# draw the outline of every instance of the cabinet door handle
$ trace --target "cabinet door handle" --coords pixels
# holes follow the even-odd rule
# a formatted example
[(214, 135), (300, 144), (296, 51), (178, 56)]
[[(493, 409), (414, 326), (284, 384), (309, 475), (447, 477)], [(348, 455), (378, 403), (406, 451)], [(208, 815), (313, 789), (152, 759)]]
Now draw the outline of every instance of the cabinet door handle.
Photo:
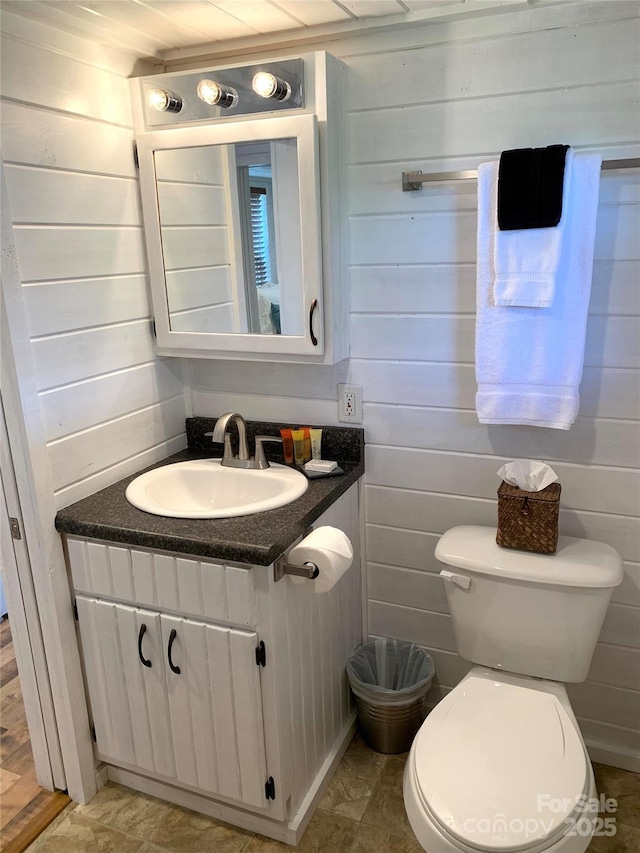
[(317, 309), (318, 301), (315, 297), (311, 302), (310, 306), (309, 319), (309, 332), (312, 344), (317, 347), (318, 341), (314, 333), (313, 324), (313, 318), (316, 307)]
[(151, 667), (152, 665), (151, 660), (145, 658), (142, 651), (142, 644), (143, 638), (146, 632), (147, 628), (146, 624), (143, 623), (140, 627), (138, 638), (138, 650), (139, 658), (142, 664), (146, 667)]
[(180, 674), (181, 670), (179, 666), (175, 666), (172, 660), (172, 650), (173, 644), (177, 636), (177, 632), (176, 629), (171, 629), (169, 638), (167, 654), (168, 654), (168, 662), (171, 670), (176, 674)]

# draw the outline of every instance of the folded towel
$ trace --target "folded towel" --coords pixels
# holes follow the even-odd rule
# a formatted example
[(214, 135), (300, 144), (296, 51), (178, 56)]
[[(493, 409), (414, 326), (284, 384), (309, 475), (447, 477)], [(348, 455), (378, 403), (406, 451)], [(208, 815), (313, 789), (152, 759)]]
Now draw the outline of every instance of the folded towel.
[(545, 148), (532, 148), (503, 151), (500, 158), (498, 185), (498, 225), (500, 230), (515, 230), (554, 227), (560, 222), (563, 206), (563, 181), (565, 170), (565, 158), (569, 145), (553, 145)]
[[(553, 304), (556, 286), (556, 280), (566, 222), (566, 213), (555, 227), (514, 230), (496, 230), (494, 239), (495, 253), (495, 273), (494, 294), (495, 304), (505, 306), (549, 307)], [(559, 184), (562, 195), (562, 207), (566, 212), (571, 183), (573, 152), (569, 148), (564, 166), (564, 182)], [(500, 191), (500, 178), (498, 178), (498, 194)]]
[(476, 375), (478, 384), (476, 407), (480, 422), (489, 424), (506, 423), (568, 429), (575, 420), (579, 405), (579, 386), (583, 365), (587, 314), (590, 295), (601, 155), (577, 154), (573, 158), (570, 193), (567, 198), (565, 231), (558, 273), (558, 287), (552, 308), (501, 307), (495, 304), (493, 292), (498, 163), (484, 163), (478, 169), (478, 242), (477, 275)]

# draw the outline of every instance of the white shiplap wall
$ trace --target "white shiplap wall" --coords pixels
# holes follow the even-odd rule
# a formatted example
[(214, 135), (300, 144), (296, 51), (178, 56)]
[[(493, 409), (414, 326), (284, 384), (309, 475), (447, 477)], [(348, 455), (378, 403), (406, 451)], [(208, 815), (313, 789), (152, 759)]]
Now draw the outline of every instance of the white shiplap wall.
[(19, 266), (57, 506), (67, 505), (183, 447), (185, 409), (180, 362), (156, 359), (151, 328), (144, 249), (133, 148), (132, 122), (127, 78), (134, 60), (50, 27), (4, 12), (2, 18), (2, 148)]
[(637, 171), (605, 175), (601, 185), (594, 278), (580, 416), (569, 432), (505, 426), (479, 426), (474, 410), (475, 182), (426, 186), (421, 193), (404, 194), (399, 190), (402, 169), (442, 170), (472, 168), (506, 148), (562, 142), (602, 152), (605, 158), (637, 156), (640, 141), (638, 4), (591, 3), (505, 14), (498, 18), (327, 44), (348, 66), (350, 114), (349, 185), (351, 285), (351, 361), (334, 368), (257, 365), (200, 361), (190, 366), (194, 413), (213, 416), (234, 408), (249, 417), (302, 422), (336, 423), (335, 382), (346, 379), (364, 386), (364, 422), (367, 443), (366, 512), (370, 633), (410, 639), (432, 650), (442, 690), (453, 687), (469, 667), (455, 654), (450, 619), (433, 551), (438, 535), (458, 523), (496, 524), (497, 467), (512, 457), (541, 458), (551, 461), (563, 483), (562, 533), (607, 541), (624, 555), (625, 582), (614, 594), (588, 681), (570, 691), (582, 728), (597, 756), (625, 766), (640, 767), (640, 603), (639, 450), (640, 181)]

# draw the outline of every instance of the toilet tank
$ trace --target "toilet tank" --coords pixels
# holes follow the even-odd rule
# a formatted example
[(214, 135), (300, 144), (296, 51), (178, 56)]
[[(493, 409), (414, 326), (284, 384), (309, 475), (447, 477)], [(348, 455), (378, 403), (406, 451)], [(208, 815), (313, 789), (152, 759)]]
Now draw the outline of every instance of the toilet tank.
[(611, 547), (601, 542), (560, 536), (556, 555), (544, 555), (502, 548), (495, 542), (496, 528), (460, 525), (441, 536), (435, 551), (436, 558), (448, 567), (441, 572), (451, 613), (457, 652), (469, 661), (496, 669), (563, 682), (580, 682), (586, 678), (612, 592), (623, 579), (622, 557)]

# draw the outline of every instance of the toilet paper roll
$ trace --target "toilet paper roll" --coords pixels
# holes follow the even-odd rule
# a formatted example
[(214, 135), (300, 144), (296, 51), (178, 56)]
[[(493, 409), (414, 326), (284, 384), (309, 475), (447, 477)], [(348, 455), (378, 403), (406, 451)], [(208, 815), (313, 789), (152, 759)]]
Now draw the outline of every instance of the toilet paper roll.
[(319, 576), (313, 580), (289, 575), (291, 582), (298, 584), (306, 584), (316, 593), (326, 593), (335, 585), (351, 566), (353, 561), (353, 548), (348, 536), (340, 529), (329, 526), (322, 526), (314, 530), (289, 552), (286, 562), (296, 565), (302, 565), (307, 562), (312, 562), (319, 568)]

